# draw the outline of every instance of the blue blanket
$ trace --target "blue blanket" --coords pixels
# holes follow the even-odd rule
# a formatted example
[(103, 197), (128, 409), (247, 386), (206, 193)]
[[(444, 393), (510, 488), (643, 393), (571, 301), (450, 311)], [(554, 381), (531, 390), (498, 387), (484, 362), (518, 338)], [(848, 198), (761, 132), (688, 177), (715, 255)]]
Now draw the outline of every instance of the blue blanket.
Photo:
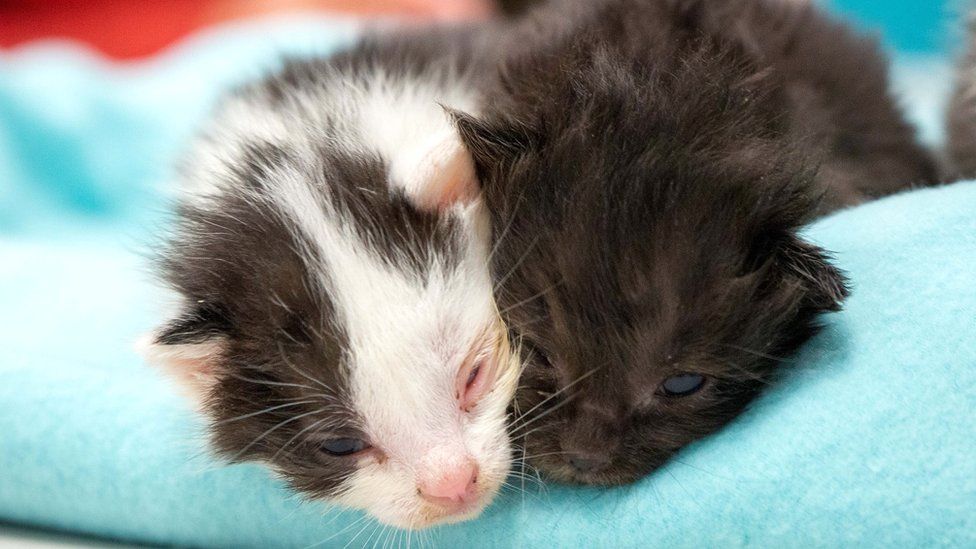
[[(131, 343), (154, 323), (161, 308), (138, 253), (157, 228), (170, 164), (219, 89), (271, 65), (278, 51), (323, 51), (349, 36), (350, 26), (305, 20), (269, 22), (227, 30), (194, 41), (156, 61), (118, 68), (65, 47), (50, 46), (0, 59), (0, 371), (0, 520), (156, 543), (202, 546), (353, 546), (407, 540), (408, 535), (380, 527), (360, 514), (300, 501), (259, 466), (222, 467), (206, 457), (198, 425), (170, 384), (135, 355)], [(844, 311), (827, 317), (828, 328), (804, 349), (791, 375), (726, 430), (686, 450), (668, 466), (633, 486), (605, 490), (526, 485), (524, 491), (503, 494), (480, 520), (411, 536), (442, 547), (618, 546), (865, 546), (976, 546), (976, 182), (896, 196), (824, 219), (809, 229), (810, 237), (834, 252), (855, 286)], [(932, 119), (934, 99), (919, 117)]]

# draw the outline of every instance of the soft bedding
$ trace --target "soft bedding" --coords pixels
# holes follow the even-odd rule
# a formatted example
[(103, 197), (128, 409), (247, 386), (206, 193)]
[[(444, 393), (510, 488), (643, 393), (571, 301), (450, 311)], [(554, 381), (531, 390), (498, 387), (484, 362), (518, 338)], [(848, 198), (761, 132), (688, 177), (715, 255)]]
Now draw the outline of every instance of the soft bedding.
[[(447, 547), (619, 546), (813, 547), (976, 546), (976, 204), (976, 181), (911, 192), (833, 215), (808, 228), (810, 237), (834, 253), (854, 284), (844, 311), (826, 317), (826, 329), (797, 356), (787, 377), (726, 430), (687, 449), (662, 470), (632, 486), (605, 490), (513, 483), (480, 520), (421, 533), (395, 533), (356, 513), (298, 500), (264, 469), (253, 465), (221, 466), (207, 458), (198, 425), (171, 385), (136, 356), (132, 342), (152, 325), (163, 305), (140, 256), (146, 240), (163, 226), (168, 167), (220, 88), (270, 67), (278, 52), (326, 51), (350, 37), (350, 24), (303, 19), (238, 26), (199, 38), (154, 61), (113, 69), (92, 56), (53, 44), (0, 58), (0, 392), (0, 520), (159, 544), (240, 547), (302, 546), (337, 547), (399, 542)], [(933, 121), (939, 95), (926, 78), (905, 78), (919, 120)], [(901, 74), (917, 75), (924, 64), (915, 59)], [(938, 136), (930, 123), (925, 135)]]

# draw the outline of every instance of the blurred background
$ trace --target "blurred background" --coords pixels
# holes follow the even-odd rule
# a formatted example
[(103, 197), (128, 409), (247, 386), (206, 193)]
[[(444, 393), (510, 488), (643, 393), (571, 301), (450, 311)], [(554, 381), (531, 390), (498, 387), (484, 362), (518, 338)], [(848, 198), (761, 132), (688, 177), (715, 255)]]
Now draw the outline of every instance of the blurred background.
[[(229, 21), (285, 13), (342, 13), (365, 17), (394, 16), (417, 18), (456, 19), (481, 17), (496, 11), (511, 15), (521, 12), (535, 0), (367, 0), (159, 0), (152, 2), (106, 0), (72, 1), (19, 0), (0, 3), (0, 46), (7, 48), (39, 39), (58, 37), (85, 42), (107, 55), (121, 59), (130, 59), (153, 54), (184, 35), (204, 27)], [(951, 5), (935, 0), (829, 0), (828, 5), (840, 12), (853, 17), (867, 27), (882, 31), (892, 47), (914, 51), (931, 51), (948, 47), (947, 32), (950, 26)]]
[[(66, 530), (81, 529), (135, 537), (139, 526), (102, 527), (117, 519), (106, 509), (91, 509), (90, 498), (70, 499), (75, 493), (63, 483), (80, 482), (75, 475), (39, 479), (39, 472), (61, 468), (66, 460), (83, 473), (100, 466), (88, 454), (126, 452), (111, 439), (79, 438), (78, 446), (37, 442), (58, 428), (70, 433), (89, 426), (78, 405), (78, 393), (95, 394), (113, 379), (132, 377), (132, 385), (146, 382), (141, 363), (131, 349), (133, 340), (151, 325), (157, 308), (144, 284), (141, 253), (164, 222), (173, 169), (190, 136), (223, 90), (273, 67), (283, 54), (325, 54), (348, 42), (365, 21), (454, 21), (517, 14), (530, 0), (253, 0), (16, 0), (0, 1), (0, 313), (0, 471), (0, 547), (79, 543), (75, 538), (52, 538), (13, 524), (43, 524)], [(878, 34), (893, 57), (895, 88), (928, 143), (939, 143), (942, 107), (950, 82), (952, 60), (961, 46), (961, 12), (951, 0), (827, 0), (825, 5), (867, 31)], [(45, 418), (76, 417), (79, 425), (44, 425)], [(53, 387), (72, 389), (59, 395)]]

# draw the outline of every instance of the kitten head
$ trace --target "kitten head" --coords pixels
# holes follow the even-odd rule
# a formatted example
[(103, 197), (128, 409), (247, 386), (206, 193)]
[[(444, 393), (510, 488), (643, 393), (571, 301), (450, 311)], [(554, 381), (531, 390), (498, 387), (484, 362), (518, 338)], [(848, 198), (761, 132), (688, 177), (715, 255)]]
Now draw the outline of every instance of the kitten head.
[(844, 279), (821, 250), (796, 233), (815, 208), (812, 161), (802, 151), (768, 77), (724, 52), (692, 47), (667, 66), (634, 66), (598, 50), (583, 63), (548, 67), (547, 73), (565, 75), (565, 80), (538, 78), (510, 87), (515, 95), (502, 113), (478, 118), (456, 113), (457, 124), (475, 161), (496, 240), (492, 261), (498, 305), (510, 329), (520, 340), (527, 364), (516, 399), (513, 439), (523, 446), (530, 461), (556, 479), (597, 485), (630, 482), (663, 464), (678, 449), (728, 423), (769, 383), (785, 358), (815, 332), (817, 314), (837, 309), (846, 294)]
[[(209, 420), (212, 444), (219, 455), (232, 461), (255, 460), (267, 464), (304, 495), (366, 510), (384, 523), (410, 529), (477, 516), (497, 492), (511, 465), (505, 422), (518, 370), (493, 299), (487, 263), (489, 230), (482, 204), (453, 180), (421, 185), (422, 176), (389, 185), (389, 161), (363, 148), (351, 150), (332, 139), (282, 135), (262, 141), (250, 130), (209, 144), (220, 154), (205, 152), (189, 177), (208, 181), (181, 204), (176, 230), (159, 262), (166, 283), (179, 294), (179, 311), (153, 334), (146, 354), (180, 380)], [(436, 172), (463, 177), (464, 164), (455, 166), (450, 146), (437, 145), (427, 160), (446, 164)], [(258, 108), (247, 108), (248, 117), (261, 115)]]

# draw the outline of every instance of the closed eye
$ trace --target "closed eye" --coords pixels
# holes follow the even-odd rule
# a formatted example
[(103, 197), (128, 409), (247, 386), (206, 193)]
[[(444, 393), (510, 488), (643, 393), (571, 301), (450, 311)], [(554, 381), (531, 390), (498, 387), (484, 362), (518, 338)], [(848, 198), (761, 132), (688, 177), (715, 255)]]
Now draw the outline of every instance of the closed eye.
[(489, 383), (489, 375), (492, 368), (492, 357), (482, 357), (477, 359), (468, 365), (459, 372), (458, 381), (457, 400), (461, 409), (465, 411), (470, 411), (487, 391)]
[(458, 371), (455, 383), (455, 395), (459, 408), (465, 412), (470, 412), (477, 404), (484, 395), (490, 392), (499, 373), (500, 361), (499, 356), (503, 351), (500, 339), (490, 336), (477, 345)]
[(356, 438), (344, 437), (329, 439), (323, 442), (320, 447), (323, 452), (334, 457), (348, 457), (362, 452), (370, 448), (369, 444), (363, 440)]

